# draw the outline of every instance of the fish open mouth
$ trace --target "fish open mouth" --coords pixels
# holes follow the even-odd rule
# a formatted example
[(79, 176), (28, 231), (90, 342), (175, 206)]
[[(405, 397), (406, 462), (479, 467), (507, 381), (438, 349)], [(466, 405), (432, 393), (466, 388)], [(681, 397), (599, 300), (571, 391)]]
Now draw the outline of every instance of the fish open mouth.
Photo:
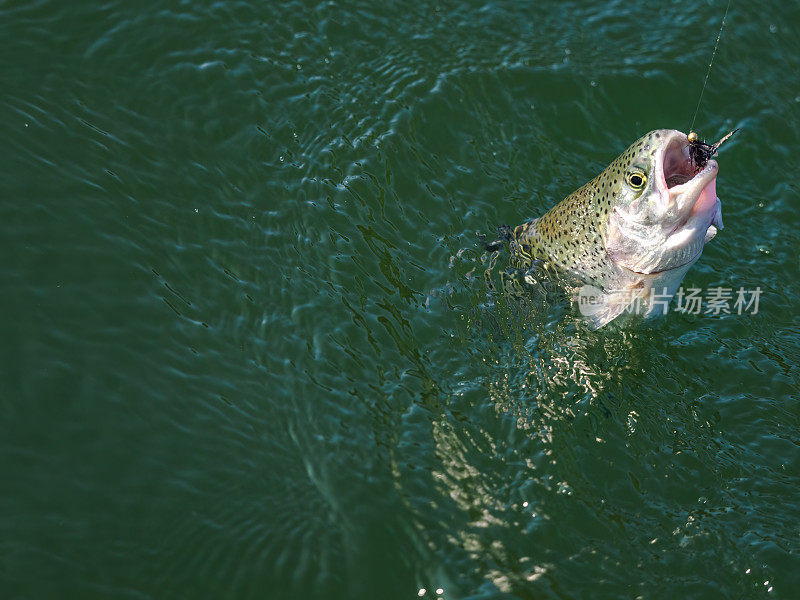
[[(716, 161), (710, 160), (701, 168), (691, 159), (688, 138), (680, 132), (676, 132), (663, 151), (661, 170), (662, 182), (669, 197), (669, 204), (675, 207), (678, 219), (666, 238), (665, 248), (684, 248), (684, 264), (696, 260), (702, 251), (704, 245), (714, 237), (719, 229), (723, 228), (720, 202), (716, 193), (716, 177), (719, 167)], [(674, 263), (672, 268), (683, 265)]]
[(712, 170), (716, 171), (716, 161), (709, 161), (701, 170), (690, 157), (688, 139), (681, 134), (673, 137), (668, 144), (663, 153), (662, 171), (665, 188), (670, 189), (682, 185)]
[(718, 228), (722, 228), (721, 213), (716, 193), (716, 177), (719, 167), (716, 161), (710, 160), (700, 169), (690, 157), (688, 138), (679, 132), (675, 132), (663, 151), (660, 171), (662, 187), (669, 196), (669, 203), (675, 206), (680, 217), (672, 232), (677, 232), (689, 223), (697, 224), (701, 221), (705, 221), (705, 228), (714, 227), (712, 238)]

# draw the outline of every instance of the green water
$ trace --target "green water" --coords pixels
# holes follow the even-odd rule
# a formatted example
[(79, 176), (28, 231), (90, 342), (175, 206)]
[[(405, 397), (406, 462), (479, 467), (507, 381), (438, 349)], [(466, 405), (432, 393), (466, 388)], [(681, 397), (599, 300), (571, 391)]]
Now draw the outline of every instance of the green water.
[(408, 599), (465, 598), (800, 598), (800, 281), (798, 196), (800, 119), (800, 8), (795, 2), (733, 2), (696, 128), (710, 139), (742, 126), (721, 154), (718, 187), (726, 225), (687, 277), (686, 285), (762, 288), (758, 314), (671, 315), (650, 325), (586, 332), (563, 306), (493, 295), (483, 280), (489, 263), (474, 235), (533, 218), (594, 175), (642, 133), (661, 126), (688, 130), (725, 2), (662, 2), (71, 2), (1, 1), (0, 296), (0, 598)]

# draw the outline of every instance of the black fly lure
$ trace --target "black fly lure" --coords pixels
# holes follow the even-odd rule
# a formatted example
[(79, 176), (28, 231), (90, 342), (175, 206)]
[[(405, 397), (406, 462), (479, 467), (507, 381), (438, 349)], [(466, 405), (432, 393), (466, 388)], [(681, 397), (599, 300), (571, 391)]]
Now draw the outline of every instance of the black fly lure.
[(689, 149), (689, 156), (697, 171), (702, 170), (708, 162), (717, 152), (720, 146), (740, 129), (737, 128), (726, 135), (713, 145), (708, 144), (700, 140), (698, 136), (695, 132), (688, 133)]

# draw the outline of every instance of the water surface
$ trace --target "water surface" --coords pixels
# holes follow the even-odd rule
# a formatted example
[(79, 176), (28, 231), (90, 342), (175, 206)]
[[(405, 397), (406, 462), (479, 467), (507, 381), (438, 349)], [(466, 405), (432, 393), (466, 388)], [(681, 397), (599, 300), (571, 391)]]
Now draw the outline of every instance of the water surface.
[(515, 301), (487, 290), (488, 259), (475, 236), (537, 216), (594, 175), (644, 132), (661, 126), (688, 129), (725, 3), (721, 2), (389, 2), (41, 2), (0, 1), (3, 87), (0, 133), (2, 367), (0, 371), (0, 590), (6, 598), (418, 598), (515, 598), (796, 598), (800, 590), (800, 382), (797, 140), (800, 136), (800, 9), (789, 2), (733, 3), (696, 128), (709, 139), (742, 126), (722, 152), (718, 185), (726, 225), (685, 280), (692, 287), (762, 288), (758, 315), (671, 315), (653, 325), (586, 332), (557, 304)]

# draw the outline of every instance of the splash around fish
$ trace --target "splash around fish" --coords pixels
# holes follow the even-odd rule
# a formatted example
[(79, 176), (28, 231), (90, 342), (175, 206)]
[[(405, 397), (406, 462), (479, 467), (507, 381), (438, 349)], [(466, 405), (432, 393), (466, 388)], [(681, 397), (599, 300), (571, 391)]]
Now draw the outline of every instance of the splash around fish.
[(642, 136), (596, 177), (562, 200), (541, 217), (518, 226), (511, 237), (512, 264), (522, 269), (536, 261), (543, 262), (597, 290), (597, 300), (584, 316), (592, 328), (604, 327), (634, 305), (638, 313), (648, 317), (660, 312), (650, 300), (656, 293), (662, 302), (673, 296), (690, 267), (699, 259), (705, 245), (723, 228), (721, 204), (715, 189), (719, 165), (711, 158), (735, 130), (713, 145), (700, 142), (697, 136), (670, 129), (660, 129)]

